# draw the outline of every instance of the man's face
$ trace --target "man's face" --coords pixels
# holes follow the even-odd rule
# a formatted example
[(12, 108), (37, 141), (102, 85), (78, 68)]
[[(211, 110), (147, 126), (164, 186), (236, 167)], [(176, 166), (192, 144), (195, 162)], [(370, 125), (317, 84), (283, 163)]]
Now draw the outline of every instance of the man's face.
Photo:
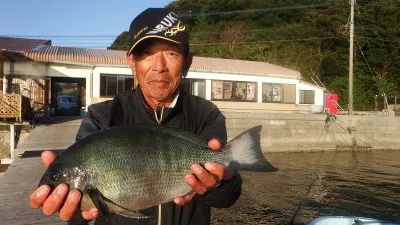
[(182, 76), (182, 72), (184, 68), (188, 68), (188, 64), (190, 64), (185, 57), (183, 52), (179, 45), (173, 43), (165, 40), (152, 38), (144, 41), (136, 47), (132, 55), (128, 56), (128, 60), (132, 70), (135, 68), (136, 76), (144, 96), (146, 100), (162, 102), (170, 99), (174, 97), (174, 94), (178, 87)]

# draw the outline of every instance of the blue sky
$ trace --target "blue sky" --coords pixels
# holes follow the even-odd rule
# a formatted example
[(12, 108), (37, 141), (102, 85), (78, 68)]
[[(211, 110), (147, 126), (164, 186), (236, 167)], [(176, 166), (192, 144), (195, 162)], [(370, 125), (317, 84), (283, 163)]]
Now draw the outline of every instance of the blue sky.
[(59, 46), (68, 46), (94, 48), (105, 48), (109, 46), (122, 31), (127, 31), (133, 18), (146, 8), (153, 7), (163, 7), (174, 0), (123, 0), (119, 1), (103, 0), (42, 0), (38, 1), (32, 0), (12, 0), (10, 1), (2, 1), (1, 8), (0, 36), (10, 36), (52, 40), (52, 45)]

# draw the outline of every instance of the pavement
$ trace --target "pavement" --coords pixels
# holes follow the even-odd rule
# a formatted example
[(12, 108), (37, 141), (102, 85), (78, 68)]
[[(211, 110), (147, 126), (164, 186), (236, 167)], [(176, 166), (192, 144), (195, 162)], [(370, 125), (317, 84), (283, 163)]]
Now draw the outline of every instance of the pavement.
[(75, 142), (75, 137), (82, 119), (78, 117), (55, 117), (45, 120), (41, 120), (29, 136), (16, 150), (16, 158), (0, 178), (0, 225), (39, 224), (52, 224), (56, 225), (61, 224), (65, 225), (66, 223), (60, 220), (57, 213), (52, 216), (45, 216), (40, 209), (34, 209), (30, 207), (29, 200), (29, 196), (37, 187), (39, 181), (45, 170), (40, 157), (41, 152), (45, 150), (53, 150), (61, 152)]

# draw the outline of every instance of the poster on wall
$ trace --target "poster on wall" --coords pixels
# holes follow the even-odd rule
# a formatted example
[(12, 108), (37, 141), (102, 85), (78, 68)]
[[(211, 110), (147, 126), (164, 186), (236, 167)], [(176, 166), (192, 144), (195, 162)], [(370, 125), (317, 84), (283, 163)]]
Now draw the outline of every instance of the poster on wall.
[(241, 101), (247, 100), (246, 99), (246, 94), (247, 90), (246, 83), (237, 82), (236, 85), (236, 90), (235, 88), (236, 94), (236, 100)]
[(249, 101), (253, 101), (255, 100), (256, 90), (256, 83), (247, 83), (247, 95), (246, 99)]
[(232, 92), (233, 84), (234, 83), (230, 82), (225, 81), (224, 83), (223, 81), (223, 99), (226, 100), (230, 100), (232, 95)]
[(262, 97), (263, 95), (263, 102), (280, 102), (281, 100), (281, 85), (279, 84), (263, 84)]
[(219, 99), (223, 99), (223, 81), (213, 81), (212, 84), (212, 99), (219, 100)]

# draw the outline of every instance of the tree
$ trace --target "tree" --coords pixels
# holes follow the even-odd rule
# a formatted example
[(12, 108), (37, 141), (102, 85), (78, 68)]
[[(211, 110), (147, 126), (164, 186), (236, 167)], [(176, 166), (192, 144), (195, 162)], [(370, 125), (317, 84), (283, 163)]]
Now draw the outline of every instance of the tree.
[[(319, 77), (330, 92), (335, 92), (339, 94), (339, 103), (347, 106), (348, 100), (349, 32), (348, 20), (350, 12), (350, 5), (348, 0), (222, 0), (177, 0), (170, 3), (166, 7), (186, 16), (182, 18), (189, 27), (191, 49), (195, 56), (226, 58), (261, 61), (267, 62), (300, 71), (304, 80)], [(384, 95), (400, 94), (400, 50), (399, 46), (400, 26), (400, 1), (386, 0), (375, 1), (367, 0), (357, 0), (355, 17), (354, 104), (354, 110), (373, 110), (375, 95)], [(129, 37), (124, 31), (114, 42), (110, 49), (127, 49)], [(328, 2), (330, 6), (313, 8), (294, 8), (297, 6), (314, 5)], [(217, 12), (241, 12), (239, 13), (219, 13)], [(265, 9), (254, 13), (255, 9)]]
[(110, 50), (127, 50), (129, 46), (130, 40), (129, 32), (125, 31), (121, 33), (114, 41), (111, 46), (106, 49)]

